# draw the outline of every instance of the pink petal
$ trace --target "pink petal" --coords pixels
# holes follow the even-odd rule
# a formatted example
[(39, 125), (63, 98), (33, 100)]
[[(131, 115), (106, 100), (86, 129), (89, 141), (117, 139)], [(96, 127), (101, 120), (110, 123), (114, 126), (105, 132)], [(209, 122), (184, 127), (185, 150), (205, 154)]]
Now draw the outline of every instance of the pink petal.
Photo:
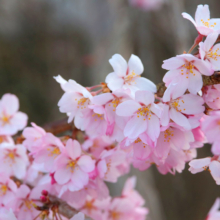
[(77, 163), (83, 171), (89, 173), (87, 172), (92, 172), (95, 168), (95, 161), (90, 158), (92, 157), (85, 155), (84, 155), (81, 157), (80, 158)]
[(108, 74), (105, 81), (107, 84), (110, 90), (114, 91), (118, 89), (121, 89), (123, 87), (124, 81), (123, 79), (119, 77), (116, 73), (113, 72), (113, 73)]
[(163, 61), (163, 63), (162, 68), (168, 70), (174, 70), (180, 67), (185, 64), (185, 63), (184, 59), (177, 57), (173, 57), (171, 58)]
[(201, 159), (198, 159), (192, 160), (189, 164), (191, 168), (191, 170), (190, 171), (194, 174), (198, 172), (204, 171), (204, 168), (208, 167), (211, 161), (211, 158), (205, 158)]
[(86, 185), (88, 184), (89, 178), (88, 174), (84, 172), (79, 168), (80, 169), (75, 169), (72, 175), (71, 180), (75, 186), (79, 187), (81, 189)]
[(113, 68), (115, 73), (120, 77), (124, 77), (126, 75), (127, 67), (127, 63), (125, 59), (119, 54), (114, 54), (116, 55), (113, 55), (111, 59), (110, 58), (109, 62)]
[(210, 20), (210, 15), (209, 6), (207, 5), (202, 6), (204, 5), (198, 5), (195, 16), (195, 20), (198, 25), (201, 25), (202, 24), (201, 20), (205, 21), (206, 22), (209, 18)]
[(158, 117), (152, 114), (151, 118), (149, 119), (151, 120), (147, 120), (148, 122), (147, 133), (152, 140), (153, 141), (157, 141), (155, 140), (159, 137), (160, 131), (160, 122)]
[[(64, 168), (57, 169), (54, 175), (54, 177), (58, 184), (62, 185), (66, 183), (70, 180), (72, 172), (71, 174), (71, 171), (66, 167), (62, 167)], [(75, 173), (76, 168), (74, 171)]]
[(218, 37), (219, 33), (215, 32), (214, 32), (210, 34), (209, 34), (204, 42), (204, 48), (206, 52), (210, 52), (209, 51), (212, 47), (216, 41)]
[(193, 23), (195, 27), (196, 25), (195, 21), (192, 17), (192, 16), (187, 13), (183, 12), (185, 13), (182, 13), (183, 18), (187, 19)]
[(139, 57), (135, 55), (132, 54), (128, 62), (128, 65), (129, 71), (128, 75), (132, 74), (132, 72), (133, 72), (138, 75), (141, 75), (143, 73), (144, 69), (143, 65)]
[(191, 126), (189, 122), (185, 116), (179, 112), (177, 111), (173, 108), (171, 108), (170, 111), (170, 118), (177, 124), (181, 126), (187, 130), (191, 129)]
[(127, 137), (136, 139), (134, 138), (136, 138), (142, 133), (145, 131), (146, 131), (147, 127), (148, 119), (144, 120), (145, 117), (140, 116), (138, 119), (137, 115), (134, 115), (128, 122), (125, 127), (124, 131), (124, 135)]
[(200, 73), (198, 71), (194, 70), (193, 69), (193, 74), (189, 74), (189, 83), (188, 88), (189, 92), (196, 95), (201, 89), (203, 84), (202, 77)]
[(93, 97), (92, 102), (92, 104), (99, 105), (104, 105), (115, 98), (114, 97), (112, 94), (113, 93), (104, 93)]
[(120, 116), (132, 116), (140, 107), (141, 109), (141, 105), (135, 101), (133, 100), (128, 100), (118, 105), (116, 109), (116, 114)]
[(3, 94), (1, 101), (0, 101), (2, 108), (3, 106), (5, 110), (7, 115), (12, 115), (18, 111), (19, 107), (19, 101), (17, 97), (15, 95), (11, 94), (5, 94), (4, 96)]
[(145, 90), (155, 93), (157, 90), (156, 85), (151, 81), (147, 79), (142, 77), (139, 77), (135, 79), (136, 87), (137, 87), (141, 90)]
[(97, 167), (99, 174), (100, 177), (103, 178), (104, 178), (104, 176), (107, 171), (107, 165), (105, 160), (101, 160), (98, 164)]
[(70, 139), (69, 139), (66, 144), (66, 150), (68, 154), (68, 156), (72, 158), (74, 160), (80, 156), (81, 154), (81, 147), (78, 141)]
[(184, 95), (180, 98), (179, 103), (180, 107), (178, 108), (182, 110), (181, 111), (182, 113), (191, 115), (203, 113), (205, 109), (204, 105), (203, 107), (204, 102), (203, 98), (199, 96), (191, 94), (188, 94)]
[(212, 176), (216, 182), (217, 185), (220, 185), (220, 162), (218, 161), (212, 161), (209, 166), (210, 171)]
[[(199, 59), (195, 59), (194, 64), (197, 69), (198, 69), (201, 74), (208, 76), (212, 75), (214, 73), (214, 69), (213, 71), (211, 64), (209, 62), (205, 62), (205, 61)], [(192, 75), (196, 74), (197, 70), (195, 73), (195, 70), (193, 70), (194, 74), (190, 74), (190, 76), (194, 76)]]
[(135, 101), (139, 103), (143, 104), (147, 106), (152, 103), (153, 103), (155, 98), (154, 99), (154, 94), (152, 92), (148, 91), (137, 91), (135, 94)]

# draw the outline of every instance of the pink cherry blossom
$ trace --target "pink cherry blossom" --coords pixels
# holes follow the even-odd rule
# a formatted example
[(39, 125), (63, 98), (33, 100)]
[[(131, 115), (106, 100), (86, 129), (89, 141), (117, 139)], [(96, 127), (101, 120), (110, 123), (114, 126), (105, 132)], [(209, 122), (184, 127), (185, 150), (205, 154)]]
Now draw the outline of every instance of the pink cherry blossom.
[(0, 220), (17, 220), (17, 219), (14, 214), (12, 209), (9, 210), (5, 208), (1, 207), (0, 208)]
[(209, 212), (206, 220), (219, 220), (220, 218), (220, 210), (219, 212), (220, 204), (220, 198), (217, 198), (210, 211)]
[(39, 213), (39, 211), (38, 211), (34, 208), (33, 203), (36, 203), (39, 198), (41, 194), (41, 193), (37, 188), (31, 191), (30, 188), (25, 185), (21, 185), (18, 189), (16, 195), (16, 199), (12, 202), (11, 207), (13, 207), (14, 210), (16, 210), (16, 215), (18, 220), (27, 220), (34, 219)]
[(110, 150), (104, 150), (102, 154), (100, 156), (100, 161), (98, 162), (97, 167), (100, 178), (104, 179), (106, 181), (112, 182), (116, 182), (118, 177), (123, 174), (120, 172), (119, 165), (120, 165), (124, 162), (126, 158), (126, 154), (122, 151), (114, 149)]
[(10, 94), (5, 94), (0, 101), (0, 135), (13, 135), (17, 133), (18, 131), (23, 129), (27, 124), (27, 122), (28, 118), (26, 114), (19, 111), (18, 112), (19, 106), (19, 102), (18, 98), (14, 95)]
[(82, 130), (84, 130), (84, 124), (87, 122), (85, 121), (83, 115), (87, 113), (87, 111), (91, 111), (88, 107), (92, 98), (92, 96), (90, 92), (85, 88), (73, 80), (66, 81), (60, 76), (56, 76), (58, 77), (54, 77), (59, 84), (60, 82), (62, 89), (63, 89), (65, 93), (64, 94), (58, 103), (61, 112), (67, 114), (69, 118), (68, 119), (68, 123), (70, 123), (74, 118), (74, 123), (76, 127)]
[(209, 34), (204, 42), (200, 42), (199, 45), (200, 46), (199, 50), (201, 59), (206, 61), (207, 62), (211, 63), (213, 69), (217, 71), (218, 70), (220, 70), (220, 44), (218, 44), (214, 45), (218, 37), (219, 33), (214, 32), (210, 34)]
[(119, 142), (124, 138), (123, 131), (123, 130), (128, 119), (127, 117), (119, 117), (116, 113), (116, 107), (121, 103), (124, 101), (132, 99), (131, 98), (128, 88), (127, 90), (120, 89), (110, 93), (106, 93), (99, 95), (95, 96), (92, 101), (93, 104), (99, 106), (104, 106), (106, 115), (107, 125), (106, 135), (110, 136), (112, 140), (115, 140)]
[(178, 97), (184, 94), (187, 89), (188, 89), (190, 93), (195, 94), (201, 90), (203, 83), (202, 78), (202, 74), (205, 75), (212, 75), (214, 71), (209, 63), (205, 62), (190, 54), (182, 54), (164, 61), (162, 68), (169, 70), (165, 75), (163, 79), (165, 83), (169, 90), (171, 90), (174, 95), (175, 93), (175, 97)]
[(200, 172), (201, 172), (208, 169), (210, 172), (213, 178), (216, 182), (217, 185), (220, 185), (220, 157), (216, 156), (212, 158), (209, 158), (211, 157), (201, 159), (197, 159), (193, 160), (189, 163), (190, 166), (189, 171), (194, 174)]
[(144, 69), (143, 65), (140, 59), (135, 55), (131, 55), (130, 59), (129, 60), (127, 64), (126, 60), (120, 55), (116, 53), (109, 61), (113, 68), (114, 72), (110, 73), (106, 78), (106, 82), (110, 90), (114, 91), (122, 88), (125, 89), (130, 89), (131, 92), (133, 96), (137, 90), (145, 90), (153, 92), (153, 93), (156, 92), (156, 85), (149, 80), (139, 76), (143, 73)]
[(220, 108), (220, 85), (218, 84), (216, 85), (215, 85), (203, 87), (203, 98), (207, 105), (211, 108), (215, 110), (219, 110)]
[(190, 148), (190, 143), (194, 142), (194, 137), (192, 132), (190, 131), (185, 131), (180, 129), (176, 126), (172, 125), (164, 130), (165, 131), (162, 130), (158, 139), (156, 145), (154, 152), (155, 154), (161, 162), (164, 162), (170, 153), (170, 150), (173, 149), (178, 151), (183, 150), (189, 150)]
[(9, 178), (9, 176), (4, 173), (0, 173), (0, 204), (5, 206), (11, 201), (14, 199), (15, 199), (15, 195), (17, 188), (16, 184)]
[(54, 177), (58, 184), (62, 185), (65, 184), (69, 184), (67, 188), (71, 191), (79, 190), (83, 188), (84, 186), (88, 184), (89, 179), (89, 175), (88, 173), (93, 171), (95, 167), (95, 161), (91, 159), (91, 157), (87, 155), (82, 155), (81, 147), (79, 143), (75, 140), (73, 140), (69, 139), (66, 144), (66, 147), (62, 152), (55, 162), (55, 164), (56, 168)]
[[(168, 103), (163, 106), (163, 112), (161, 118), (161, 123), (163, 126), (167, 126), (171, 119), (178, 125), (188, 130), (192, 128), (190, 122), (186, 116), (200, 114), (204, 112), (205, 108), (204, 105), (203, 107), (204, 102), (203, 98), (196, 95), (190, 94), (183, 95), (179, 97), (176, 97), (175, 93), (167, 94), (170, 92), (167, 90), (164, 95), (163, 100), (165, 101), (169, 101)], [(171, 96), (171, 100), (170, 101), (170, 96)]]
[(55, 166), (54, 168), (54, 163), (55, 159), (59, 156), (64, 148), (63, 144), (60, 140), (60, 139), (56, 137), (53, 134), (49, 133), (48, 133), (44, 135), (41, 142), (39, 142), (43, 145), (38, 146), (38, 150), (32, 153), (36, 163), (42, 164), (43, 162), (45, 170), (49, 171), (50, 172), (54, 172)]
[(182, 15), (183, 17), (191, 21), (196, 28), (198, 32), (202, 35), (206, 36), (211, 33), (215, 31), (219, 32), (220, 30), (220, 19), (210, 19), (210, 15), (209, 6), (207, 5), (198, 5), (195, 15), (195, 20), (188, 14), (184, 12)]
[(138, 138), (140, 134), (144, 132), (154, 141), (158, 138), (160, 131), (160, 123), (159, 118), (161, 114), (161, 110), (162, 111), (158, 105), (154, 103), (155, 98), (154, 97), (153, 93), (152, 93), (148, 91), (137, 91), (135, 94), (135, 100), (129, 100), (122, 103), (117, 106), (116, 110), (116, 114), (120, 116), (129, 117), (131, 117), (130, 118), (126, 125), (124, 129), (124, 133), (125, 137), (130, 137), (128, 138), (134, 139)]
[(4, 144), (0, 145), (0, 172), (4, 172), (9, 175), (15, 175), (15, 176), (20, 179), (25, 177), (26, 170), (28, 163), (28, 159), (26, 149), (23, 145), (14, 145), (3, 143)]
[(31, 123), (32, 127), (26, 127), (22, 133), (25, 139), (23, 142), (23, 144), (27, 149), (33, 153), (34, 152), (38, 150), (39, 150), (39, 146), (41, 146), (43, 141), (42, 137), (46, 135), (46, 133), (44, 129), (38, 126), (34, 123)]

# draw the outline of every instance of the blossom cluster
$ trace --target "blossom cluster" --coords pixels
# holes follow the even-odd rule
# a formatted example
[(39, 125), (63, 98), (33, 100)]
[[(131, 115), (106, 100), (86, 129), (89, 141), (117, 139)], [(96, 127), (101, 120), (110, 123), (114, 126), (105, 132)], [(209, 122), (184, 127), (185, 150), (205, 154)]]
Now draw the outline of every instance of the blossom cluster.
[[(154, 163), (161, 174), (182, 172), (188, 161), (190, 166), (189, 170), (194, 174), (208, 169), (216, 182), (220, 186), (220, 148), (219, 144), (220, 108), (220, 87), (216, 85), (203, 86), (203, 78), (215, 74), (220, 68), (220, 55), (218, 42), (220, 30), (220, 19), (210, 19), (208, 5), (199, 5), (194, 19), (189, 15), (183, 12), (183, 17), (189, 19), (195, 26), (199, 34), (192, 49), (198, 46), (198, 50), (195, 54), (185, 53), (164, 61), (162, 68), (167, 71), (163, 79), (166, 89), (162, 96), (153, 82), (141, 76), (144, 71), (143, 65), (139, 57), (132, 54), (128, 62), (120, 54), (115, 54), (109, 61), (114, 70), (106, 76), (105, 83), (90, 87), (84, 87), (71, 79), (67, 81), (60, 76), (54, 77), (64, 91), (63, 95), (58, 103), (60, 112), (68, 114), (68, 123), (74, 122), (73, 131), (58, 137), (33, 123), (27, 128), (27, 115), (19, 111), (19, 102), (17, 96), (10, 94), (5, 94), (0, 101), (0, 219), (16, 220), (22, 220), (54, 218), (67, 219), (63, 215), (61, 218), (56, 204), (52, 204), (51, 197), (57, 197), (79, 212), (70, 220), (82, 220), (87, 216), (95, 220), (144, 220), (149, 211), (144, 206), (145, 201), (135, 189), (136, 180), (134, 176), (127, 180), (120, 196), (111, 198), (106, 182), (117, 182), (119, 177), (129, 172), (131, 165), (140, 170), (146, 170)], [(197, 149), (203, 147), (204, 143), (212, 144), (213, 157), (197, 159)], [(208, 219), (210, 220), (219, 215), (215, 206), (209, 213)], [(18, 132), (23, 130), (22, 135), (18, 137)]]

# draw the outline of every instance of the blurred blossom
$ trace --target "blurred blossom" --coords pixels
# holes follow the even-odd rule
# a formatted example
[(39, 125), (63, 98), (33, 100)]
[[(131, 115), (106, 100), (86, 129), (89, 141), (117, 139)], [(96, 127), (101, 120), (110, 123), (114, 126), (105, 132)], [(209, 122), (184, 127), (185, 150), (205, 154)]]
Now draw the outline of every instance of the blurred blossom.
[(161, 7), (164, 2), (164, 0), (129, 0), (130, 4), (135, 7), (141, 8), (143, 10), (147, 10), (145, 11), (152, 10), (157, 10)]

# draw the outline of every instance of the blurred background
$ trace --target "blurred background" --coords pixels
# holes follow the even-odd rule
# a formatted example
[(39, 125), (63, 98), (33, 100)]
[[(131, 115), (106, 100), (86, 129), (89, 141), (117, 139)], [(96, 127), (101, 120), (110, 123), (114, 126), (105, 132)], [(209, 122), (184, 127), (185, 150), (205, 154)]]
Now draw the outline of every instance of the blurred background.
[[(29, 114), (29, 122), (35, 122), (41, 126), (47, 122), (54, 121), (66, 117), (58, 111), (57, 103), (63, 93), (53, 77), (60, 74), (66, 79), (73, 79), (85, 86), (95, 85), (105, 80), (106, 75), (112, 71), (108, 61), (114, 53), (119, 53), (128, 60), (132, 53), (138, 55), (143, 62), (145, 69), (144, 76), (157, 83), (161, 82), (165, 71), (161, 67), (162, 61), (171, 57), (189, 50), (197, 34), (195, 28), (189, 21), (182, 18), (181, 13), (186, 12), (194, 16), (198, 4), (209, 4), (212, 17), (220, 18), (220, 0), (129, 0), (107, 0), (0, 0), (0, 95), (8, 92), (16, 94), (20, 100), (21, 110)], [(208, 171), (195, 175), (188, 173), (188, 164), (185, 171), (181, 174), (163, 176), (153, 167), (143, 173), (133, 169), (129, 175), (137, 174), (138, 180), (137, 188), (146, 200), (146, 205), (150, 210), (149, 220), (204, 220), (216, 197), (220, 195), (220, 187), (216, 185)], [(125, 177), (122, 177), (117, 185), (110, 184), (112, 195), (120, 194)], [(208, 146), (198, 151), (198, 158), (211, 154)]]

